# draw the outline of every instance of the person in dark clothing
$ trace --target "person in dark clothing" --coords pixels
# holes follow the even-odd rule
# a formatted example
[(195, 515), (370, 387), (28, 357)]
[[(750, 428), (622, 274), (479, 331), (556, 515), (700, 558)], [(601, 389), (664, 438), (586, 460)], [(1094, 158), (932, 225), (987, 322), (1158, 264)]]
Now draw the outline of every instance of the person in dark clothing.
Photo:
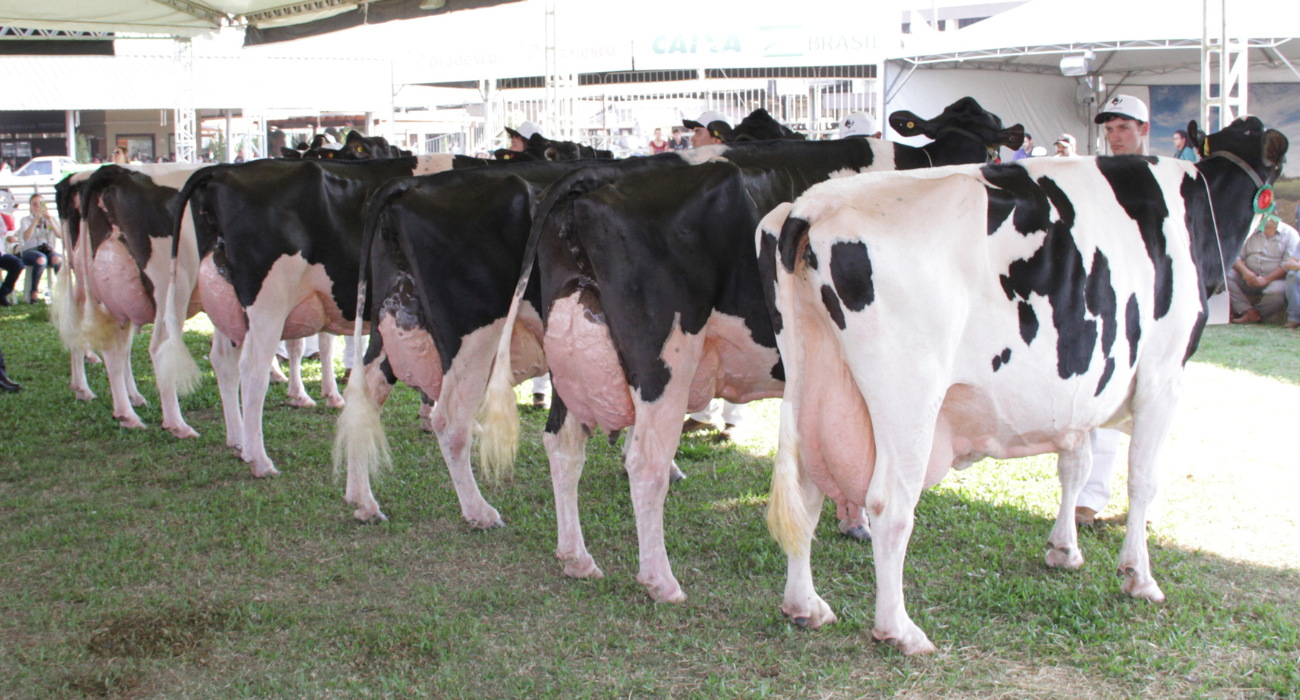
[(0, 352), (0, 391), (9, 392), (16, 392), (22, 389), (21, 385), (14, 382), (7, 376), (4, 358), (2, 352)]
[(0, 269), (5, 271), (3, 282), (0, 282), (0, 306), (11, 306), (13, 303), (10, 296), (24, 267), (23, 261), (19, 257), (0, 251)]

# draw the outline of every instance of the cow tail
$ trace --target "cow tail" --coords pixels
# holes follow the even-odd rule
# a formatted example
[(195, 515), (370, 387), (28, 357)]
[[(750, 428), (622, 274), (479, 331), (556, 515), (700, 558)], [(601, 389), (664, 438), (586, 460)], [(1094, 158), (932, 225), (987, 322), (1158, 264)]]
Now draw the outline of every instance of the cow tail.
[[(805, 478), (802, 472), (799, 440), (794, 401), (782, 400), (779, 443), (773, 470), (767, 515), (769, 532), (788, 555), (797, 556), (802, 554), (806, 543), (813, 537), (814, 522), (810, 519), (803, 494), (802, 482)], [(798, 243), (785, 237), (791, 204), (786, 203), (779, 206), (764, 218), (760, 228), (760, 235), (776, 235), (781, 245), (767, 252), (777, 259), (770, 261), (777, 280), (784, 282), (776, 285), (776, 310), (783, 310), (781, 335), (793, 339), (799, 339), (798, 316), (794, 302), (795, 275), (786, 272), (782, 266), (780, 249), (790, 243), (797, 251)], [(786, 376), (785, 392), (790, 396), (798, 396), (804, 368), (797, 350), (787, 348), (782, 357)], [(764, 279), (763, 284), (774, 283)]]
[(174, 389), (179, 397), (187, 395), (199, 386), (201, 373), (184, 342), (183, 329), (187, 309), (179, 309), (175, 298), (180, 291), (177, 284), (177, 272), (180, 244), (186, 211), (189, 207), (189, 200), (197, 188), (205, 184), (219, 171), (218, 166), (199, 170), (192, 174), (179, 193), (172, 228), (171, 262), (164, 313), (164, 318), (167, 337), (159, 348), (155, 362), (155, 372), (159, 389)]
[(480, 428), (478, 452), (485, 477), (493, 484), (512, 477), (519, 441), (519, 421), (511, 355), (513, 331), (524, 295), (529, 283), (543, 226), (557, 203), (586, 193), (599, 181), (594, 174), (600, 171), (599, 167), (575, 171), (557, 180), (546, 191), (541, 201), (534, 206), (530, 231), (522, 262), (522, 270), (498, 344), (486, 390), (477, 411), (476, 419)]
[(85, 349), (85, 340), (82, 330), (82, 320), (79, 308), (76, 303), (72, 287), (72, 275), (74, 256), (74, 249), (66, 222), (61, 233), (65, 255), (65, 263), (57, 274), (54, 288), (52, 292), (51, 320), (58, 331), (63, 346), (72, 353), (82, 353)]
[(369, 198), (360, 254), (356, 307), (353, 332), (354, 344), (353, 371), (344, 392), (345, 405), (339, 417), (332, 457), (334, 473), (339, 477), (345, 469), (350, 475), (362, 469), (373, 476), (392, 465), (390, 448), (380, 417), (380, 408), (371, 391), (364, 360), (364, 323), (367, 300), (369, 262), (371, 249), (377, 229), (382, 222), (384, 210), (396, 198), (419, 183), (417, 178), (403, 178), (386, 183)]

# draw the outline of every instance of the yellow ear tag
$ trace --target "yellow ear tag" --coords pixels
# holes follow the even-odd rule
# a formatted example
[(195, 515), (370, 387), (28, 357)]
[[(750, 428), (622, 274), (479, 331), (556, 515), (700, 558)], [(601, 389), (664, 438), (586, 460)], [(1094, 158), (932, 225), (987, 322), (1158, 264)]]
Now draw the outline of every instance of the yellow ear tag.
[(1210, 153), (1209, 142), (1208, 144), (1208, 138), (1203, 141), (1203, 146), (1204, 154), (1208, 156)]
[(911, 121), (910, 120), (907, 124), (907, 128), (911, 129), (915, 127), (915, 123)]

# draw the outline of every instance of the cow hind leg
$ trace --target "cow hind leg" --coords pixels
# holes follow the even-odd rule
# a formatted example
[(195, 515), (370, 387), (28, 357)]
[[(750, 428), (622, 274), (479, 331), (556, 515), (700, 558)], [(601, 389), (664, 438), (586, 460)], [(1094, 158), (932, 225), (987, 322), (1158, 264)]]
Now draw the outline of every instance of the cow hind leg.
[(787, 554), (787, 578), (781, 611), (800, 626), (816, 628), (837, 622), (837, 618), (828, 604), (817, 594), (812, 576), (810, 557), (812, 539), (820, 516), (824, 495), (811, 478), (800, 469), (798, 439), (793, 401), (782, 401), (778, 452), (774, 466), (772, 495), (770, 501), (769, 526), (780, 541)]
[(240, 349), (226, 336), (218, 330), (214, 330), (209, 357), (215, 373), (221, 398), (226, 432), (226, 445), (242, 453), (244, 440), (243, 420), (240, 402)]
[(71, 373), (70, 388), (74, 393), (76, 400), (83, 401), (92, 401), (97, 397), (89, 387), (85, 369), (86, 358), (84, 349), (76, 348), (70, 351), (70, 367)]
[(162, 426), (178, 439), (199, 437), (199, 433), (185, 422), (180, 409), (177, 383), (173, 381), (161, 381), (163, 371), (160, 366), (163, 362), (163, 349), (169, 337), (166, 329), (167, 325), (160, 316), (153, 324), (149, 350), (155, 369), (162, 416)]
[(1045, 556), (1047, 566), (1054, 568), (1078, 569), (1085, 563), (1079, 547), (1075, 517), (1075, 508), (1078, 497), (1090, 473), (1091, 467), (1091, 444), (1085, 437), (1075, 449), (1058, 454), (1058, 474), (1062, 491), (1060, 509), (1048, 541), (1050, 547)]
[(113, 401), (113, 417), (118, 420), (121, 427), (127, 428), (142, 429), (146, 426), (133, 409), (128, 385), (129, 363), (129, 355), (134, 329), (129, 323), (126, 327), (113, 326), (111, 330), (100, 330), (101, 343)]
[(329, 408), (340, 409), (345, 405), (344, 399), (338, 388), (333, 361), (335, 345), (335, 335), (328, 333), (322, 333), (318, 335), (319, 356), (321, 367), (321, 397)]
[[(625, 431), (626, 435), (621, 453), (626, 466), (627, 453), (634, 440), (635, 425), (627, 427)], [(670, 466), (670, 484), (676, 484), (688, 477), (685, 474), (673, 460)], [(609, 444), (613, 445), (617, 441), (618, 437), (619, 431), (614, 431), (608, 435)]]
[(284, 320), (283, 316), (273, 318), (260, 313), (261, 318), (256, 319), (250, 318), (249, 329), (244, 340), (239, 363), (240, 382), (244, 432), (244, 441), (242, 457), (250, 466), (252, 474), (259, 478), (274, 476), (280, 474), (265, 450), (262, 424), (265, 398), (269, 384), (269, 370), (275, 359), (275, 353)]
[(586, 548), (581, 527), (577, 491), (584, 465), (586, 435), (580, 422), (568, 412), (558, 395), (553, 392), (551, 414), (543, 438), (543, 443), (548, 455), (556, 507), (557, 529), (556, 557), (563, 562), (565, 575), (576, 578), (598, 579), (604, 575)]
[(1156, 388), (1148, 387), (1145, 392), (1139, 377), (1139, 386), (1134, 396), (1133, 427), (1129, 458), (1129, 478), (1128, 482), (1129, 504), (1126, 533), (1121, 550), (1117, 573), (1124, 579), (1120, 590), (1128, 595), (1154, 602), (1163, 602), (1165, 596), (1151, 573), (1146, 530), (1150, 510), (1158, 491), (1158, 471), (1160, 455), (1172, 425), (1181, 391), (1179, 379), (1170, 380), (1166, 385)]
[(139, 391), (135, 380), (132, 366), (131, 351), (134, 338), (138, 330), (136, 326), (132, 326), (131, 331), (131, 342), (127, 345), (126, 352), (126, 371), (125, 376), (128, 394), (130, 400), (132, 405), (137, 407), (147, 405), (148, 401)]
[(301, 369), (305, 346), (305, 338), (286, 341), (288, 349), (290, 366), (289, 385), (287, 391), (287, 400), (290, 405), (302, 408), (310, 408), (316, 405), (315, 401), (307, 394), (302, 378)]

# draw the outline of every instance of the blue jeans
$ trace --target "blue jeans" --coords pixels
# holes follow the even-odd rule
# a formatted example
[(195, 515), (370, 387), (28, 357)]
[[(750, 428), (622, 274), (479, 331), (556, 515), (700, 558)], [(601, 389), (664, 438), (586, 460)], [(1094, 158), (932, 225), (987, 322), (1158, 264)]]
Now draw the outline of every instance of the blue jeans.
[(60, 255), (56, 253), (47, 260), (47, 256), (33, 248), (23, 251), (22, 262), (32, 269), (28, 276), (27, 291), (29, 299), (35, 293), (42, 273), (48, 265), (52, 273), (49, 277), (48, 287), (52, 289), (54, 285), (54, 276), (60, 270), (62, 259)]
[(6, 295), (12, 292), (16, 284), (18, 275), (22, 272), (24, 265), (22, 261), (19, 257), (6, 253), (0, 253), (0, 268), (7, 272), (2, 283), (0, 283), (0, 296)]
[(1300, 323), (1300, 272), (1288, 272), (1286, 279), (1286, 292), (1288, 321)]

